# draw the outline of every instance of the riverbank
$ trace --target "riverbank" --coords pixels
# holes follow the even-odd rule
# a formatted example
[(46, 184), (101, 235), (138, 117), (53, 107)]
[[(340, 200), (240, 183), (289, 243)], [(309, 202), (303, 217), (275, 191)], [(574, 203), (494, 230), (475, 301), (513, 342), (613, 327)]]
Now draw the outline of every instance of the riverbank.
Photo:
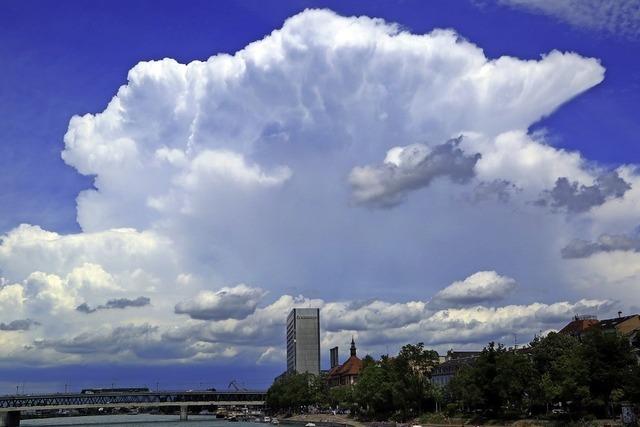
[(315, 424), (319, 427), (328, 427), (340, 425), (342, 426), (361, 427), (367, 427), (367, 425), (361, 422), (355, 420), (344, 415), (322, 414), (303, 414), (285, 418), (279, 418), (281, 423), (286, 423), (288, 422), (298, 424), (303, 423), (305, 424), (310, 422)]
[[(420, 422), (416, 420), (410, 423), (380, 422), (361, 422), (344, 415), (320, 414), (305, 414), (303, 415), (298, 415), (287, 418), (278, 418), (284, 424), (299, 424), (312, 422), (318, 427), (333, 427), (337, 426), (358, 427), (411, 427), (417, 425), (424, 427), (465, 427), (481, 425), (500, 427), (554, 427), (563, 425), (563, 422), (542, 420), (521, 420), (509, 422), (494, 420), (487, 420), (480, 423), (470, 419), (458, 418), (453, 418), (437, 422)], [(569, 425), (595, 427), (621, 427), (622, 425), (619, 421), (611, 420), (596, 420), (583, 423), (576, 422)]]

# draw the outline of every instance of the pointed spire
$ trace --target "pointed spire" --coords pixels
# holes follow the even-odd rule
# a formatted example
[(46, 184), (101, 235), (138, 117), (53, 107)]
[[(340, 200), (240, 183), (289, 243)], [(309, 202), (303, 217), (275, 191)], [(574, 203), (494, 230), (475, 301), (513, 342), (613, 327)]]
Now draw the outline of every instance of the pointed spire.
[(352, 337), (352, 338), (350, 350), (350, 355), (352, 356), (356, 356), (356, 349), (355, 342), (353, 336)]

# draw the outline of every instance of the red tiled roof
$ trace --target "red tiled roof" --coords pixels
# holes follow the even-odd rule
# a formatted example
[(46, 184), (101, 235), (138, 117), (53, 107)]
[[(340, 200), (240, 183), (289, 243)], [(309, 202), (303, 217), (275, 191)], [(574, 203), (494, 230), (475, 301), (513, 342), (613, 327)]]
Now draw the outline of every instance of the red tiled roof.
[(363, 364), (361, 360), (356, 356), (350, 356), (344, 364), (335, 367), (330, 370), (327, 377), (332, 378), (353, 375), (359, 375), (362, 369)]
[(592, 327), (599, 324), (598, 319), (575, 319), (572, 321), (559, 331), (562, 334), (569, 335), (573, 335), (580, 334)]

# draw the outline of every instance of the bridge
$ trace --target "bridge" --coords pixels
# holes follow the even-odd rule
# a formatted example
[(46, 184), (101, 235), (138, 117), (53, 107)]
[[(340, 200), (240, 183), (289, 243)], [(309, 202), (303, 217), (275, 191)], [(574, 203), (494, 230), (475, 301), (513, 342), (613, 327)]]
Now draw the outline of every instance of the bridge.
[(193, 391), (119, 392), (100, 391), (99, 393), (86, 392), (80, 393), (61, 393), (38, 395), (20, 395), (0, 396), (0, 427), (18, 427), (20, 423), (20, 411), (81, 409), (94, 408), (131, 408), (162, 407), (171, 406), (180, 408), (180, 419), (186, 421), (188, 417), (188, 406), (260, 407), (264, 406), (266, 395), (265, 391)]

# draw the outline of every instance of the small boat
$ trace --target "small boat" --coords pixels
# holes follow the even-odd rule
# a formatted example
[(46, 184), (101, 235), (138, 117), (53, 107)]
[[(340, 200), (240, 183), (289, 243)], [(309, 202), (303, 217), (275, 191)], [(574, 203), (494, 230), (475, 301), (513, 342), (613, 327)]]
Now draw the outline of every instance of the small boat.
[(258, 417), (256, 417), (253, 421), (254, 423), (258, 423), (262, 422), (262, 419)]
[(271, 418), (267, 416), (266, 415), (263, 419), (264, 424), (265, 423), (269, 423), (271, 422)]
[(234, 415), (232, 415), (227, 418), (227, 421), (232, 422), (238, 422), (238, 418)]
[(279, 425), (279, 421), (275, 418), (274, 417), (271, 421), (271, 424), (274, 425)]
[(316, 427), (316, 424), (311, 422), (310, 422), (306, 424), (305, 423), (305, 427)]

